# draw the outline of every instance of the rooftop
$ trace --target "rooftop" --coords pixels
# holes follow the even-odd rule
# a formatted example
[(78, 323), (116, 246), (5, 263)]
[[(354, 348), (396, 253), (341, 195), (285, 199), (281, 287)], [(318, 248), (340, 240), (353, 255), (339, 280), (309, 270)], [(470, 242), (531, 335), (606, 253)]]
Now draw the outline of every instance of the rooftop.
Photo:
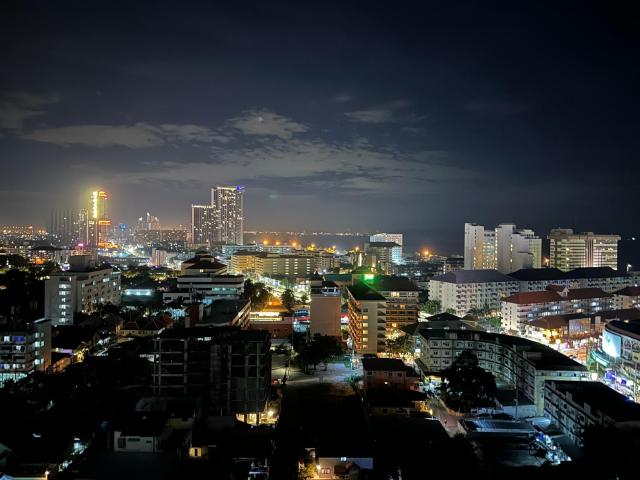
[(611, 320), (605, 327), (606, 329), (611, 330), (609, 329), (617, 330), (621, 333), (625, 333), (630, 334), (636, 337), (640, 338), (640, 321)]
[(372, 282), (368, 282), (375, 290), (379, 291), (419, 291), (418, 287), (413, 281), (406, 277), (398, 276), (377, 276)]
[(366, 371), (405, 371), (410, 368), (400, 359), (382, 358), (363, 358), (362, 361), (363, 369)]
[(565, 381), (551, 381), (550, 384), (555, 386), (556, 389), (564, 393), (570, 393), (573, 401), (581, 406), (586, 404), (595, 409), (618, 421), (640, 421), (640, 405), (630, 400), (626, 397), (600, 382), (585, 381), (581, 382)]
[(174, 328), (163, 331), (158, 337), (162, 339), (185, 339), (195, 337), (210, 337), (212, 341), (225, 340), (260, 341), (266, 341), (269, 337), (269, 333), (264, 330), (242, 330), (238, 327), (219, 327), (198, 326), (189, 328)]
[(613, 292), (617, 295), (632, 296), (640, 296), (640, 286), (629, 286), (622, 289), (615, 292)]
[(514, 278), (503, 274), (496, 270), (486, 269), (479, 270), (462, 270), (451, 272), (433, 277), (431, 281), (439, 281), (449, 283), (461, 284), (470, 283), (482, 283), (505, 282), (515, 282)]
[(356, 300), (363, 301), (386, 301), (385, 297), (364, 283), (360, 282), (356, 284), (348, 287), (350, 293)]
[(520, 281), (545, 281), (564, 280), (594, 278), (606, 278), (627, 277), (627, 274), (615, 270), (609, 267), (587, 267), (583, 268), (579, 268), (566, 272), (556, 268), (522, 269), (509, 274), (510, 277)]

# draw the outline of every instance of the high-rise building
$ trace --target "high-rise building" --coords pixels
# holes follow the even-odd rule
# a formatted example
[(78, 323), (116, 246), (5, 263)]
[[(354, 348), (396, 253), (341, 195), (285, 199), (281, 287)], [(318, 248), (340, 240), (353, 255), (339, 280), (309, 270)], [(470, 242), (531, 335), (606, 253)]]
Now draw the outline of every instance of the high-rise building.
[(395, 233), (379, 233), (370, 236), (369, 241), (372, 242), (392, 242), (398, 245), (394, 248), (392, 252), (392, 262), (395, 264), (399, 264), (403, 263), (403, 234)]
[(515, 224), (501, 224), (492, 230), (488, 230), (483, 226), (475, 224), (465, 223), (465, 269), (496, 269), (502, 273), (510, 273), (525, 268), (540, 268), (541, 264), (542, 241), (531, 229), (517, 229)]
[(111, 226), (111, 222), (108, 217), (108, 203), (109, 197), (106, 191), (99, 190), (92, 191), (89, 198), (88, 221), (88, 245), (92, 247), (96, 247), (105, 240), (105, 234), (107, 229)]
[(73, 244), (76, 239), (76, 216), (75, 211), (71, 209), (59, 210), (53, 210), (52, 208), (50, 219), (49, 233), (56, 236), (61, 245), (66, 246)]
[(146, 212), (145, 216), (139, 217), (137, 224), (137, 231), (160, 230), (161, 228), (160, 222), (158, 217), (152, 215), (148, 212)]
[(80, 209), (75, 220), (74, 228), (76, 235), (76, 241), (84, 245), (88, 245), (89, 239), (88, 235), (89, 229), (89, 211), (86, 209)]
[(485, 230), (485, 226), (469, 223), (465, 223), (464, 260), (464, 268), (468, 270), (477, 269), (495, 269), (496, 264), (495, 251), (495, 232), (491, 230)]
[(354, 348), (357, 353), (370, 354), (376, 354), (385, 350), (387, 305), (385, 297), (364, 283), (360, 282), (347, 288), (348, 298), (349, 334)]
[(244, 198), (244, 187), (238, 186), (229, 187), (223, 186), (218, 186), (211, 189), (211, 205), (215, 208), (217, 220), (218, 241), (222, 244), (230, 244), (243, 245), (244, 214), (243, 204)]
[(216, 208), (210, 205), (192, 205), (191, 210), (191, 242), (197, 244), (206, 244), (211, 245), (216, 243), (218, 239), (217, 221)]
[(565, 271), (586, 267), (610, 267), (617, 270), (617, 259), (619, 235), (603, 235), (590, 232), (574, 233), (573, 229), (554, 229), (549, 233), (550, 247), (550, 266)]

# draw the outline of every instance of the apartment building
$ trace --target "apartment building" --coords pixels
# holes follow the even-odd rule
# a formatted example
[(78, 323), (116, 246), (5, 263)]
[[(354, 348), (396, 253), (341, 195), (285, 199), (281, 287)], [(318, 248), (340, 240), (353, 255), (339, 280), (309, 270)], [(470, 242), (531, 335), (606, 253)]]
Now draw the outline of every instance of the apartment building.
[(363, 370), (363, 382), (365, 390), (373, 388), (389, 388), (403, 390), (418, 390), (419, 376), (412, 368), (404, 364), (403, 360), (387, 358), (363, 358), (362, 362)]
[(176, 280), (176, 287), (163, 293), (163, 302), (168, 303), (175, 301), (181, 301), (187, 304), (197, 302), (201, 302), (207, 304), (220, 300), (234, 300), (240, 298), (244, 292), (244, 285), (245, 277), (241, 275), (203, 273), (201, 274), (186, 274), (178, 276)]
[(315, 272), (324, 272), (338, 265), (339, 261), (335, 255), (324, 252), (304, 252), (283, 254), (264, 252), (256, 252), (238, 251), (232, 255), (230, 263), (232, 272), (244, 273), (257, 276), (268, 276), (281, 275), (289, 277), (300, 277), (312, 275)]
[(468, 350), (475, 354), (481, 367), (494, 375), (497, 380), (516, 386), (519, 392), (534, 403), (537, 415), (542, 415), (544, 408), (544, 383), (548, 380), (565, 380), (574, 381), (589, 380), (590, 374), (584, 366), (564, 355), (544, 345), (523, 338), (507, 335), (465, 330), (424, 329), (419, 332), (422, 337), (420, 357), (417, 361), (418, 366), (425, 376), (430, 376), (450, 366), (463, 351)]
[(429, 299), (439, 301), (443, 311), (449, 311), (461, 317), (476, 309), (501, 310), (501, 299), (519, 291), (519, 281), (495, 270), (481, 269), (483, 270), (463, 270), (451, 272), (433, 277), (429, 282)]
[(550, 266), (565, 271), (585, 267), (608, 267), (617, 270), (618, 243), (622, 237), (618, 235), (603, 235), (590, 232), (574, 233), (573, 229), (553, 229), (548, 236), (550, 243)]
[(249, 423), (258, 424), (268, 402), (271, 382), (271, 369), (270, 336), (267, 332), (259, 330), (243, 330), (232, 327), (195, 327), (180, 329), (176, 328), (164, 331), (154, 339), (154, 353), (156, 360), (153, 367), (153, 391), (156, 396), (197, 398), (202, 400), (209, 415), (234, 416)]
[(342, 339), (341, 326), (341, 309), (342, 297), (341, 290), (335, 282), (331, 281), (327, 281), (321, 276), (313, 276), (310, 281), (310, 294), (311, 300), (310, 309), (310, 332), (312, 336), (316, 334), (333, 336)]
[(379, 233), (370, 236), (369, 239), (370, 242), (391, 242), (396, 244), (398, 246), (393, 248), (392, 253), (392, 262), (395, 264), (403, 264), (403, 234), (399, 233)]
[(606, 292), (612, 293), (628, 286), (634, 286), (637, 280), (633, 277), (626, 273), (615, 270), (609, 267), (585, 267), (567, 271), (563, 271), (556, 268), (534, 269), (523, 269), (509, 274), (509, 276), (517, 280), (520, 284), (520, 291), (536, 291), (545, 290), (548, 286), (553, 285), (561, 286), (571, 288), (600, 288)]
[(516, 224), (501, 224), (493, 229), (488, 229), (484, 226), (466, 222), (465, 227), (464, 254), (464, 268), (469, 270), (480, 269), (495, 269), (502, 273), (509, 273), (524, 268), (541, 268), (542, 239), (529, 229), (517, 229)]
[(630, 402), (628, 398), (600, 382), (587, 381), (581, 382), (551, 380), (545, 382), (544, 395), (544, 414), (564, 433), (578, 446), (582, 445), (582, 436), (586, 428), (593, 426), (609, 427), (631, 422), (636, 423), (640, 421), (640, 404)]
[(0, 388), (6, 380), (20, 380), (35, 371), (47, 371), (51, 365), (51, 321), (47, 319), (42, 319), (32, 322), (17, 320), (0, 319)]
[(375, 276), (373, 280), (369, 281), (365, 280), (365, 283), (383, 296), (386, 300), (386, 326), (388, 334), (399, 328), (415, 323), (418, 319), (419, 289), (416, 283), (406, 277), (394, 276)]
[(369, 354), (376, 354), (385, 350), (386, 319), (386, 301), (385, 297), (364, 283), (360, 282), (347, 288), (348, 296), (349, 334), (356, 353)]
[(45, 297), (44, 314), (45, 318), (50, 319), (53, 325), (73, 325), (74, 314), (79, 312), (92, 313), (98, 304), (108, 304), (119, 305), (121, 300), (120, 272), (115, 271), (111, 268), (94, 268), (87, 256), (71, 256), (70, 261), (70, 270), (61, 272), (52, 273), (45, 283)]
[(626, 287), (622, 289), (618, 290), (614, 292), (614, 300), (616, 308), (620, 309), (635, 308), (640, 308), (640, 286), (634, 286), (632, 287)]
[(518, 292), (503, 299), (501, 303), (501, 313), (504, 329), (515, 334), (524, 335), (527, 324), (541, 317), (552, 315), (573, 314), (571, 313), (590, 314), (605, 310), (612, 310), (614, 306), (613, 295), (598, 288), (586, 288), (570, 289), (563, 287), (550, 285), (546, 290), (534, 292)]

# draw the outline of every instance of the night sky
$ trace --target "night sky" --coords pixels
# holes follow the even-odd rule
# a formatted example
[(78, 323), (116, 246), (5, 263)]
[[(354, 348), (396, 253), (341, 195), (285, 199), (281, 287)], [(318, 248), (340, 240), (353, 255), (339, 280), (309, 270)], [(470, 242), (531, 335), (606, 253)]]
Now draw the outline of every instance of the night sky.
[(51, 207), (78, 207), (92, 187), (101, 186), (111, 192), (111, 217), (117, 222), (130, 222), (148, 210), (167, 224), (188, 223), (190, 204), (208, 202), (210, 187), (221, 183), (246, 185), (246, 228), (253, 229), (365, 230), (404, 231), (416, 241), (449, 251), (461, 248), (464, 222), (513, 222), (545, 233), (553, 226), (636, 235), (640, 136), (640, 102), (639, 19), (631, 9), (606, 2), (361, 2), (172, 2), (3, 1), (0, 7), (0, 223), (46, 224)]

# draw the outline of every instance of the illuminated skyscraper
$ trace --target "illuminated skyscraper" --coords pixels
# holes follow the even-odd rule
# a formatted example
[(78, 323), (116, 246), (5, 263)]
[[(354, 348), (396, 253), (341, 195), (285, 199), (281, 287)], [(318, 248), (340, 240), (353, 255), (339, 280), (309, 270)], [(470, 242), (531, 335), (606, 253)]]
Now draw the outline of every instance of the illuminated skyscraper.
[(217, 220), (218, 240), (221, 244), (243, 244), (243, 239), (244, 217), (243, 207), (244, 187), (238, 186), (229, 187), (219, 186), (212, 189), (211, 194), (211, 204), (215, 208)]
[(96, 247), (104, 240), (106, 228), (110, 226), (111, 222), (108, 218), (108, 210), (107, 205), (109, 197), (106, 191), (97, 190), (90, 193), (89, 201), (88, 236), (88, 245), (92, 247)]
[(206, 244), (211, 245), (217, 243), (219, 235), (217, 229), (217, 217), (215, 207), (208, 205), (192, 205), (191, 210), (191, 239), (192, 243), (201, 244)]
[(74, 210), (52, 210), (49, 229), (49, 233), (56, 236), (57, 240), (64, 246), (69, 246), (76, 240), (76, 229), (74, 228), (76, 221), (76, 215)]

